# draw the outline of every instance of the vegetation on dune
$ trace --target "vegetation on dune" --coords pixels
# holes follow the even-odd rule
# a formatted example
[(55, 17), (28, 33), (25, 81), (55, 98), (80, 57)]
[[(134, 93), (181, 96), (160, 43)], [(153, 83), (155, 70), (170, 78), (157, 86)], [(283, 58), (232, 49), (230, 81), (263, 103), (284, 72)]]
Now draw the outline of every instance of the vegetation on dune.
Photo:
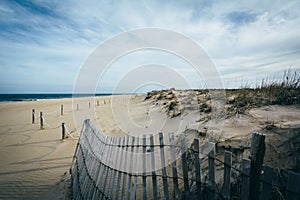
[(243, 113), (250, 108), (263, 106), (270, 105), (287, 105), (300, 104), (300, 75), (298, 71), (293, 71), (289, 69), (283, 73), (283, 78), (280, 80), (270, 80), (267, 78), (263, 79), (260, 85), (255, 88), (252, 88), (245, 86), (239, 89), (231, 90), (226, 90), (228, 109), (228, 114)]

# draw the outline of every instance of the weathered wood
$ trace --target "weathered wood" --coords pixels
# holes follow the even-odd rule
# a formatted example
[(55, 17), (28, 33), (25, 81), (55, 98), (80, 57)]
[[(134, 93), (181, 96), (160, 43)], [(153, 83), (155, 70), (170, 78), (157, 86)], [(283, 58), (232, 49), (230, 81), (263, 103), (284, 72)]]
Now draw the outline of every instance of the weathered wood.
[[(112, 198), (115, 197), (115, 192), (114, 194), (115, 189), (114, 186), (115, 188), (115, 183), (117, 176), (116, 178), (117, 173), (117, 169), (115, 169), (114, 172), (112, 180), (111, 188), (110, 186), (112, 193), (111, 191), (110, 199), (114, 199)], [(115, 162), (113, 166), (117, 166), (117, 162), (119, 159), (120, 150), (121, 142), (121, 138), (119, 138), (118, 141), (118, 145), (115, 149), (116, 153), (116, 158)]]
[[(131, 137), (127, 136), (126, 139), (125, 155), (124, 166), (123, 171), (126, 172), (127, 172), (127, 166), (128, 152), (129, 138)], [(125, 197), (126, 184), (125, 184), (126, 182), (127, 174), (123, 174), (123, 180), (122, 191), (122, 195), (121, 199), (124, 199)]]
[(134, 183), (133, 190), (132, 199), (135, 200), (136, 198), (137, 183), (138, 167), (139, 161), (138, 163), (139, 159), (138, 161), (139, 146), (139, 136), (137, 139), (136, 157), (135, 164), (135, 172)]
[(79, 109), (79, 105), (77, 103), (77, 112)]
[(195, 166), (196, 182), (196, 191), (197, 199), (202, 199), (201, 188), (201, 171), (199, 155), (199, 140), (195, 138), (194, 141), (194, 150)]
[(36, 123), (35, 122), (35, 109), (32, 109), (32, 124)]
[(250, 158), (251, 162), (250, 175), (251, 179), (250, 180), (249, 199), (257, 199), (259, 198), (260, 188), (260, 179), (262, 166), (265, 152), (265, 136), (262, 134), (255, 132), (252, 135), (251, 151), (250, 155), (252, 156)]
[(61, 115), (63, 115), (63, 105), (61, 105)]
[(165, 161), (164, 144), (164, 140), (163, 135), (160, 131), (159, 135), (160, 147), (161, 164), (162, 170), (163, 187), (164, 189), (164, 199), (169, 199), (168, 187), (167, 178), (166, 165)]
[(65, 123), (62, 123), (61, 128), (62, 126), (62, 140), (66, 139), (65, 138)]
[(223, 198), (227, 200), (231, 199), (230, 198), (230, 183), (231, 173), (232, 157), (232, 153), (228, 151), (225, 151), (224, 158), (224, 175), (223, 192)]
[(174, 198), (177, 199), (181, 199), (180, 193), (178, 185), (178, 178), (176, 162), (175, 150), (174, 143), (174, 135), (173, 133), (169, 133), (170, 149), (170, 153), (172, 164), (171, 163), (172, 167), (173, 180), (174, 192)]
[(91, 106), (90, 101), (89, 103), (89, 109)]
[(127, 199), (129, 200), (130, 198), (131, 193), (132, 177), (133, 172), (132, 165), (133, 165), (134, 149), (135, 138), (136, 137), (132, 136), (131, 152), (130, 160), (129, 173), (128, 186), (127, 195)]
[(249, 198), (249, 193), (250, 177), (250, 171), (251, 161), (248, 159), (243, 158), (241, 168), (242, 172), (241, 177), (242, 175), (241, 186), (241, 200), (248, 200)]
[(44, 129), (43, 122), (43, 114), (44, 113), (40, 112), (40, 128), (41, 130)]
[(286, 199), (289, 200), (299, 200), (300, 198), (300, 173), (296, 173), (291, 171), (289, 171), (289, 175), (288, 180), (286, 192)]
[(209, 190), (208, 195), (208, 199), (215, 199), (215, 188), (216, 190), (215, 185), (215, 148), (213, 148), (210, 152), (208, 156), (209, 158), (208, 157), (209, 165), (209, 177), (208, 188)]
[(264, 166), (263, 174), (262, 179), (262, 190), (260, 198), (262, 200), (267, 200), (271, 198), (272, 190), (272, 186), (273, 172), (273, 168), (269, 166)]
[(146, 145), (146, 135), (144, 135), (143, 138), (143, 152), (142, 157), (143, 161), (142, 165), (143, 169), (142, 175), (143, 191), (143, 199), (146, 200), (147, 198), (147, 193), (146, 178), (147, 178), (146, 171), (146, 152), (147, 154), (146, 150), (147, 146)]
[[(118, 170), (118, 175), (117, 186), (115, 192), (117, 196), (115, 197), (118, 199), (120, 199), (119, 194), (120, 190), (120, 186), (121, 182), (122, 174), (120, 170)], [(125, 144), (125, 137), (122, 137), (122, 149), (118, 149), (122, 152), (121, 153), (119, 165), (119, 169), (123, 168), (122, 167), (123, 161), (124, 148)]]
[(150, 141), (151, 157), (151, 163), (152, 173), (152, 177), (153, 193), (153, 199), (158, 199), (157, 188), (157, 181), (155, 165), (155, 161), (154, 146), (154, 138), (152, 133), (150, 136)]
[(111, 177), (109, 173), (110, 172), (111, 172), (109, 161), (109, 159), (110, 159), (112, 155), (112, 151), (114, 147), (112, 145), (114, 140), (112, 139), (114, 138), (109, 137), (108, 147), (105, 148), (108, 148), (108, 152), (105, 154), (107, 155), (103, 161), (105, 165), (108, 165), (104, 167), (104, 172), (102, 173), (105, 173), (105, 176), (103, 184), (103, 192), (107, 197), (108, 195), (109, 191), (109, 187), (107, 193), (106, 191), (106, 186), (109, 185)]
[(185, 140), (185, 137), (182, 133), (180, 136), (181, 145), (181, 149), (182, 157), (181, 155), (182, 161), (183, 178), (184, 180), (184, 194), (183, 198), (185, 199), (189, 199), (190, 193), (188, 178), (187, 161), (186, 151), (187, 151)]
[(99, 101), (97, 99), (97, 106), (99, 106)]
[(109, 171), (108, 178), (109, 176), (107, 186), (107, 191), (104, 192), (108, 195), (106, 196), (109, 197), (110, 193), (111, 189), (112, 191), (111, 184), (113, 177), (113, 173), (114, 169), (113, 167), (113, 163), (112, 159), (114, 159), (116, 147), (115, 144), (116, 146), (117, 138), (115, 137), (113, 137), (111, 144), (111, 148), (112, 148), (110, 157), (109, 158), (108, 164), (110, 168)]

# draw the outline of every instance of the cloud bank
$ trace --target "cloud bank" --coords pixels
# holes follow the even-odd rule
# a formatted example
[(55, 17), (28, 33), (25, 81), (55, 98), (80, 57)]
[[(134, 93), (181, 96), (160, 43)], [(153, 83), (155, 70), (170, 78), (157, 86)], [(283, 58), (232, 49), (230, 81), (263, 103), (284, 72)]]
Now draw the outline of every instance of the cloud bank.
[[(73, 1), (69, 0), (63, 1), (55, 0), (51, 1), (3, 0), (0, 4), (0, 93), (72, 92), (73, 84), (76, 79), (77, 73), (89, 54), (100, 44), (113, 36), (129, 30), (148, 27), (154, 27), (172, 30), (185, 35), (199, 44), (211, 58), (219, 72), (225, 86), (229, 88), (239, 87), (244, 80), (253, 85), (264, 77), (282, 71), (291, 67), (296, 70), (300, 70), (300, 2), (296, 0), (286, 1), (246, 1), (242, 3), (234, 1), (148, 1)], [(107, 75), (99, 92), (111, 92), (115, 80), (113, 74), (119, 70), (113, 72)], [(188, 66), (179, 66), (180, 62), (173, 64), (176, 69), (188, 74), (190, 70)], [(191, 87), (200, 87), (196, 76), (190, 75), (192, 83), (196, 83)], [(124, 59), (121, 64), (132, 68), (130, 59)], [(145, 62), (141, 59), (139, 64), (141, 65)]]

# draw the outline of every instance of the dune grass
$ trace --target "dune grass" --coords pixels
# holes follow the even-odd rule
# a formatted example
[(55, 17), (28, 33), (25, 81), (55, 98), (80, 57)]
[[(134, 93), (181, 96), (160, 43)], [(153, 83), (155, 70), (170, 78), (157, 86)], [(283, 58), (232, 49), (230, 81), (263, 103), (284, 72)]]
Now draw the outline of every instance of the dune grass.
[(267, 77), (262, 80), (260, 84), (254, 88), (250, 88), (249, 86), (243, 86), (239, 89), (233, 90), (226, 90), (228, 109), (229, 113), (243, 113), (250, 108), (255, 107), (259, 107), (269, 105), (289, 105), (300, 104), (300, 76), (299, 71), (289, 69), (283, 72), (282, 79), (271, 79)]

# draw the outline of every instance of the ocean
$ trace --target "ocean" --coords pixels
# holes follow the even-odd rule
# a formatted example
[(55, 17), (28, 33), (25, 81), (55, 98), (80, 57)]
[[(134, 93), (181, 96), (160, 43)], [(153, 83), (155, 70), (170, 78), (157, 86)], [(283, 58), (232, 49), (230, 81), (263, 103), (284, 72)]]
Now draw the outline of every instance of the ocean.
[[(0, 94), (0, 102), (20, 101), (34, 101), (46, 99), (55, 99), (68, 98), (72, 98), (74, 94), (68, 93), (56, 93), (58, 94), (52, 93), (46, 93), (42, 94), (41, 93), (37, 94)], [(113, 94), (106, 93), (104, 94), (78, 94), (74, 95), (74, 97), (81, 97), (98, 96), (109, 96)]]

